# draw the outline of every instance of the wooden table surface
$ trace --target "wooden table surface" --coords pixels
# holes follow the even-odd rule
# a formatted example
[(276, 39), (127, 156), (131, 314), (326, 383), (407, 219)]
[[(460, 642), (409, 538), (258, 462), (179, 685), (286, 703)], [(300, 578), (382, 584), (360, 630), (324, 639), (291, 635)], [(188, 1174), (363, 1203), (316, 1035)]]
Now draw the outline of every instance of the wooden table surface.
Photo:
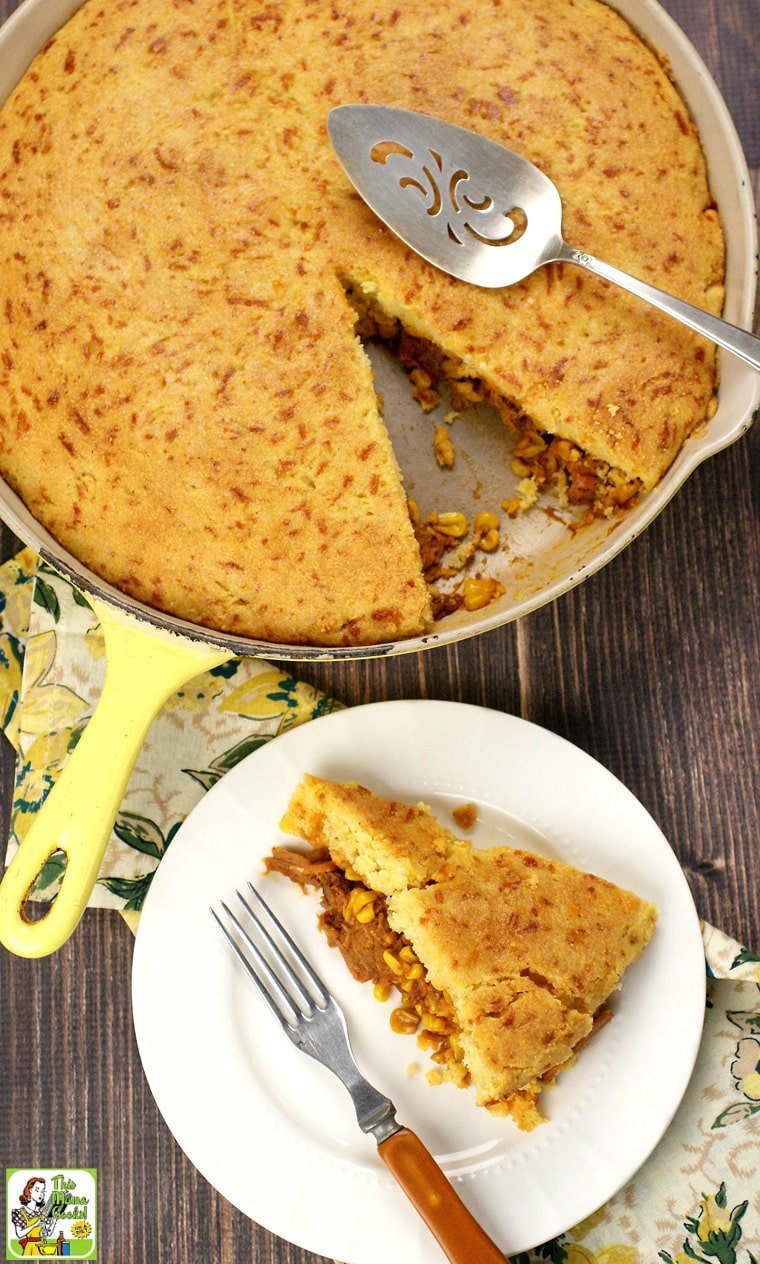
[[(685, 870), (699, 913), (747, 945), (760, 950), (760, 734), (758, 730), (758, 670), (760, 643), (757, 503), (760, 433), (757, 425), (741, 441), (701, 466), (641, 538), (598, 574), (545, 609), (479, 639), (402, 658), (304, 667), (299, 674), (348, 704), (407, 697), (459, 700), (518, 714), (565, 737), (601, 762), (641, 800), (669, 839)], [(97, 1167), (100, 1185), (100, 1260), (107, 1264), (246, 1264), (305, 1264), (318, 1258), (270, 1235), (232, 1208), (187, 1162), (158, 1114), (141, 1069), (131, 1024), (130, 977), (133, 938), (120, 916), (91, 909), (70, 941), (54, 957), (28, 962), (0, 950), (0, 1157), (6, 1167)], [(758, 0), (664, 0), (667, 8), (694, 42), (723, 92), (743, 143), (758, 197), (760, 156)], [(1, 739), (0, 825), (6, 837), (13, 764), (10, 746)], [(1, 556), (8, 557), (16, 544), (4, 528)], [(0, 0), (2, 19), (16, 7), (15, 0)]]

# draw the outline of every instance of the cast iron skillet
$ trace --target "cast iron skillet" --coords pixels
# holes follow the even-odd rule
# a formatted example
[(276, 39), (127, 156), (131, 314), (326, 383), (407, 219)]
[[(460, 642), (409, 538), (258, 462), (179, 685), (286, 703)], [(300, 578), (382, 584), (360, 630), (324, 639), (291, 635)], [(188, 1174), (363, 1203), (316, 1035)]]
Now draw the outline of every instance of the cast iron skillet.
[[(476, 613), (459, 612), (441, 621), (430, 635), (368, 647), (331, 648), (274, 644), (215, 632), (153, 610), (108, 585), (58, 544), (0, 479), (0, 514), (11, 529), (85, 596), (102, 624), (106, 642), (106, 678), (101, 698), (82, 738), (14, 856), (0, 886), (0, 940), (14, 953), (35, 958), (57, 950), (73, 932), (90, 896), (123, 794), (149, 726), (165, 700), (191, 678), (233, 657), (262, 656), (295, 661), (355, 659), (416, 652), (493, 630), (557, 598), (607, 563), (645, 529), (700, 462), (739, 438), (749, 428), (760, 397), (760, 377), (735, 358), (722, 355), (718, 412), (702, 435), (690, 440), (656, 489), (613, 526), (600, 521), (577, 533), (560, 528), (545, 515), (529, 515), (514, 528), (519, 536), (511, 557), (496, 558), (494, 573), (507, 590), (500, 601)], [(750, 329), (754, 312), (757, 246), (755, 213), (747, 167), (730, 115), (711, 76), (687, 39), (655, 0), (615, 0), (614, 7), (665, 54), (700, 132), (727, 241), (726, 320)], [(80, 5), (80, 0), (26, 0), (0, 30), (0, 102), (5, 100), (36, 54)], [(407, 416), (397, 434), (390, 432), (409, 487), (421, 487), (430, 508), (441, 491), (428, 483), (431, 462), (414, 435), (414, 421)], [(460, 462), (466, 483), (447, 482), (448, 508), (470, 502), (474, 468), (487, 479), (492, 460), (493, 428), (468, 427), (475, 437), (468, 461)], [(33, 921), (26, 913), (28, 893), (48, 857), (57, 850), (65, 852), (66, 866), (60, 891), (44, 917)], [(388, 419), (404, 412), (409, 396), (399, 377), (381, 381)], [(515, 566), (514, 553), (528, 560)]]

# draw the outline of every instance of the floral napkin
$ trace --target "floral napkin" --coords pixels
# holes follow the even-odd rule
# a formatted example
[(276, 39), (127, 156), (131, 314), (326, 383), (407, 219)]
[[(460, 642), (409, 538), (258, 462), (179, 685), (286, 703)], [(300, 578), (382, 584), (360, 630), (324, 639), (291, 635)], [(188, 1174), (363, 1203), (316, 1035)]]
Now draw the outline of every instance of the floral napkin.
[[(154, 721), (126, 791), (90, 904), (139, 913), (157, 864), (186, 816), (208, 789), (251, 751), (289, 728), (335, 709), (339, 704), (261, 659), (231, 660), (193, 679), (168, 701)], [(18, 753), (8, 852), (9, 861), (82, 733), (98, 699), (105, 674), (105, 648), (98, 622), (81, 594), (27, 548), (0, 569), (0, 724)], [(34, 894), (41, 899), (49, 899), (60, 877), (61, 865), (55, 855), (40, 875)]]
[[(515, 1259), (512, 1264), (648, 1264), (760, 1264), (760, 957), (708, 925), (702, 924), (709, 992), (701, 1052), (688, 1091), (663, 1141), (629, 1184), (600, 1210), (565, 1235)], [(340, 704), (263, 660), (247, 659), (223, 664), (190, 682), (165, 704), (153, 724), (131, 777), (90, 903), (119, 910), (134, 927), (154, 872), (183, 820), (205, 792), (244, 756), (288, 729), (337, 708)], [(95, 616), (77, 591), (26, 548), (0, 568), (0, 723), (18, 755), (7, 860), (13, 853), (82, 732), (98, 698), (104, 675), (104, 644)], [(54, 856), (37, 882), (39, 898), (49, 898), (61, 873)]]

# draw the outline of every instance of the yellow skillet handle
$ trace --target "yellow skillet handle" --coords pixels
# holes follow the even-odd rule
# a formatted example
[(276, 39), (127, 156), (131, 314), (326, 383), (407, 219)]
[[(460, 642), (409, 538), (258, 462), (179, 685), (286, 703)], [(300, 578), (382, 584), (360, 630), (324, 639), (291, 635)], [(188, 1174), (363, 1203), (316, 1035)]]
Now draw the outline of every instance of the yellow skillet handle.
[[(54, 952), (70, 937), (87, 905), (128, 781), (150, 725), (165, 700), (185, 682), (232, 657), (231, 653), (176, 637), (168, 637), (121, 618), (95, 600), (91, 603), (104, 631), (106, 647), (106, 673), (103, 689), (92, 717), (66, 765), (15, 854), (0, 885), (0, 940), (12, 953), (36, 958)], [(29, 891), (49, 857), (60, 848), (67, 856), (61, 887), (47, 914), (33, 922), (24, 915)]]
[(507, 1259), (470, 1213), (437, 1163), (415, 1133), (405, 1127), (378, 1145), (378, 1153), (438, 1242), (451, 1264), (508, 1264)]

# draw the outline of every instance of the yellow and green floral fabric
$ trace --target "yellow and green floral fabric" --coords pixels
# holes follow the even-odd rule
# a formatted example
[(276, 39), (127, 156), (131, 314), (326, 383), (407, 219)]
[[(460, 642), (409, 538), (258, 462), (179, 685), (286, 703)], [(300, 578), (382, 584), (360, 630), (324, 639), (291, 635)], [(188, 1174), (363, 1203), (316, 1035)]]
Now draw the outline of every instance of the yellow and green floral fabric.
[[(649, 1160), (619, 1194), (571, 1232), (513, 1260), (512, 1264), (724, 1264), (760, 1264), (760, 956), (704, 923), (708, 999), (701, 1050), (689, 1088), (666, 1135)], [(127, 788), (91, 903), (118, 909), (134, 922), (160, 860), (187, 814), (209, 788), (243, 757), (289, 728), (335, 709), (339, 703), (261, 659), (228, 662), (196, 678), (168, 701), (154, 721)], [(14, 851), (91, 716), (104, 679), (104, 645), (97, 621), (83, 597), (27, 548), (0, 568), (0, 724), (18, 754), (7, 859)], [(43, 899), (53, 892), (60, 874), (55, 855), (41, 875), (38, 895)]]
[[(152, 726), (128, 786), (90, 904), (139, 912), (157, 864), (186, 816), (204, 794), (226, 771), (256, 748), (287, 729), (335, 709), (338, 704), (291, 675), (259, 659), (232, 660), (195, 678), (164, 705)], [(98, 622), (82, 595), (27, 548), (0, 569), (0, 722), (17, 753), (8, 858), (12, 855), (80, 737), (97, 703), (105, 673), (105, 646)], [(54, 855), (36, 883), (35, 893), (41, 900), (53, 894), (63, 860)]]

